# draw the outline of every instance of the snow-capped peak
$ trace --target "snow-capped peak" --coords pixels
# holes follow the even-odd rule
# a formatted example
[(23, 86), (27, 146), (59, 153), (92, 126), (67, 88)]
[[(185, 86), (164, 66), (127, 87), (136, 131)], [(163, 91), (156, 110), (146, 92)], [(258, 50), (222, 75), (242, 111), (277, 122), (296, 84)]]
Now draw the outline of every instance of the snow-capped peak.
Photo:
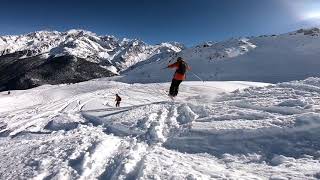
[(183, 46), (176, 44), (165, 43), (158, 45), (149, 45), (140, 40), (134, 39), (129, 39), (125, 38), (121, 40), (113, 36), (105, 35), (107, 36), (100, 36), (92, 32), (80, 29), (72, 29), (66, 32), (50, 31), (39, 31), (23, 35), (5, 36), (0, 37), (0, 56), (18, 51), (25, 51), (26, 53), (25, 57), (33, 56), (45, 53), (47, 53), (51, 56), (59, 56), (70, 55), (85, 59), (95, 63), (103, 63), (104, 65), (113, 66), (112, 69), (116, 68), (118, 71), (122, 71), (139, 62), (147, 59), (162, 52), (173, 51), (177, 52), (182, 50)]
[(96, 34), (90, 31), (85, 30), (81, 29), (71, 29), (66, 32), (68, 35), (74, 34), (78, 35), (79, 34), (85, 35), (84, 34), (90, 35), (97, 36)]

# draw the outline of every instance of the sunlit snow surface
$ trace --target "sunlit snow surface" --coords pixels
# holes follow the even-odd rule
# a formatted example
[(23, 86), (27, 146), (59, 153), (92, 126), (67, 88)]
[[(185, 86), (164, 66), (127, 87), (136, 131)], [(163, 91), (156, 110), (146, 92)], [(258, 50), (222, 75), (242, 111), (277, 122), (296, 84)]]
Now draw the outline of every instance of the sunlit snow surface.
[[(178, 97), (173, 101), (166, 95), (170, 83), (138, 84), (127, 84), (100, 79), (76, 84), (65, 85), (45, 86), (23, 91), (13, 91), (8, 96), (4, 91), (0, 96), (0, 179), (179, 179), (320, 179), (320, 79), (310, 78), (306, 80), (273, 85), (261, 83), (245, 82), (183, 82)], [(120, 95), (123, 101), (120, 108), (114, 108), (116, 92)]]

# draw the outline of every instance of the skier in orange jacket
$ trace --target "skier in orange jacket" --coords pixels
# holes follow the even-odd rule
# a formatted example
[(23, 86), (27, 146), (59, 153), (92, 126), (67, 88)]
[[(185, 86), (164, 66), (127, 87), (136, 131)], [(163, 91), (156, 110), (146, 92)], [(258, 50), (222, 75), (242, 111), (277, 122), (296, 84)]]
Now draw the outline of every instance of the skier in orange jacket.
[(180, 83), (184, 80), (186, 79), (186, 72), (187, 70), (191, 70), (190, 66), (188, 66), (186, 62), (180, 57), (178, 57), (176, 62), (170, 65), (168, 65), (168, 68), (175, 68), (176, 70), (173, 78), (172, 81), (170, 88), (169, 95), (173, 97), (177, 96), (179, 88)]

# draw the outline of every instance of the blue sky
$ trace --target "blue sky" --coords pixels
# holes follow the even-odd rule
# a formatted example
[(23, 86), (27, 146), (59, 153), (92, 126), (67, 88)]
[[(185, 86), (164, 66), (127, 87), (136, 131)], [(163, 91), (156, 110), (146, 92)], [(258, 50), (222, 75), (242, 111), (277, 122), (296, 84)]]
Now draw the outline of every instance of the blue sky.
[(320, 2), (316, 0), (116, 0), (112, 1), (104, 0), (1, 0), (0, 23), (0, 35), (27, 33), (38, 30), (53, 30), (64, 31), (69, 29), (78, 28), (85, 29), (101, 35), (109, 34), (119, 37), (138, 38), (152, 44), (167, 41), (176, 41), (191, 45), (210, 40), (217, 41), (233, 37), (268, 34), (276, 34), (291, 31), (303, 27), (317, 26), (320, 18)]

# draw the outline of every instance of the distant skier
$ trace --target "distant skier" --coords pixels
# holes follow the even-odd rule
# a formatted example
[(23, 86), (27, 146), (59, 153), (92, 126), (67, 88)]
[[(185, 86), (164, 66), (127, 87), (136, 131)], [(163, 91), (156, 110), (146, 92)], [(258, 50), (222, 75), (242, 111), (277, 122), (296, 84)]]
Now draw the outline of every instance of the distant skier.
[(179, 88), (180, 83), (184, 80), (185, 80), (186, 76), (186, 71), (191, 69), (184, 60), (180, 57), (178, 57), (176, 62), (172, 64), (168, 65), (167, 69), (168, 68), (175, 68), (176, 70), (170, 87), (169, 96), (173, 97), (177, 96)]
[(116, 95), (116, 100), (115, 98), (116, 103), (116, 107), (120, 107), (121, 98), (117, 93)]
[(7, 94), (10, 95), (11, 93), (9, 90)]

